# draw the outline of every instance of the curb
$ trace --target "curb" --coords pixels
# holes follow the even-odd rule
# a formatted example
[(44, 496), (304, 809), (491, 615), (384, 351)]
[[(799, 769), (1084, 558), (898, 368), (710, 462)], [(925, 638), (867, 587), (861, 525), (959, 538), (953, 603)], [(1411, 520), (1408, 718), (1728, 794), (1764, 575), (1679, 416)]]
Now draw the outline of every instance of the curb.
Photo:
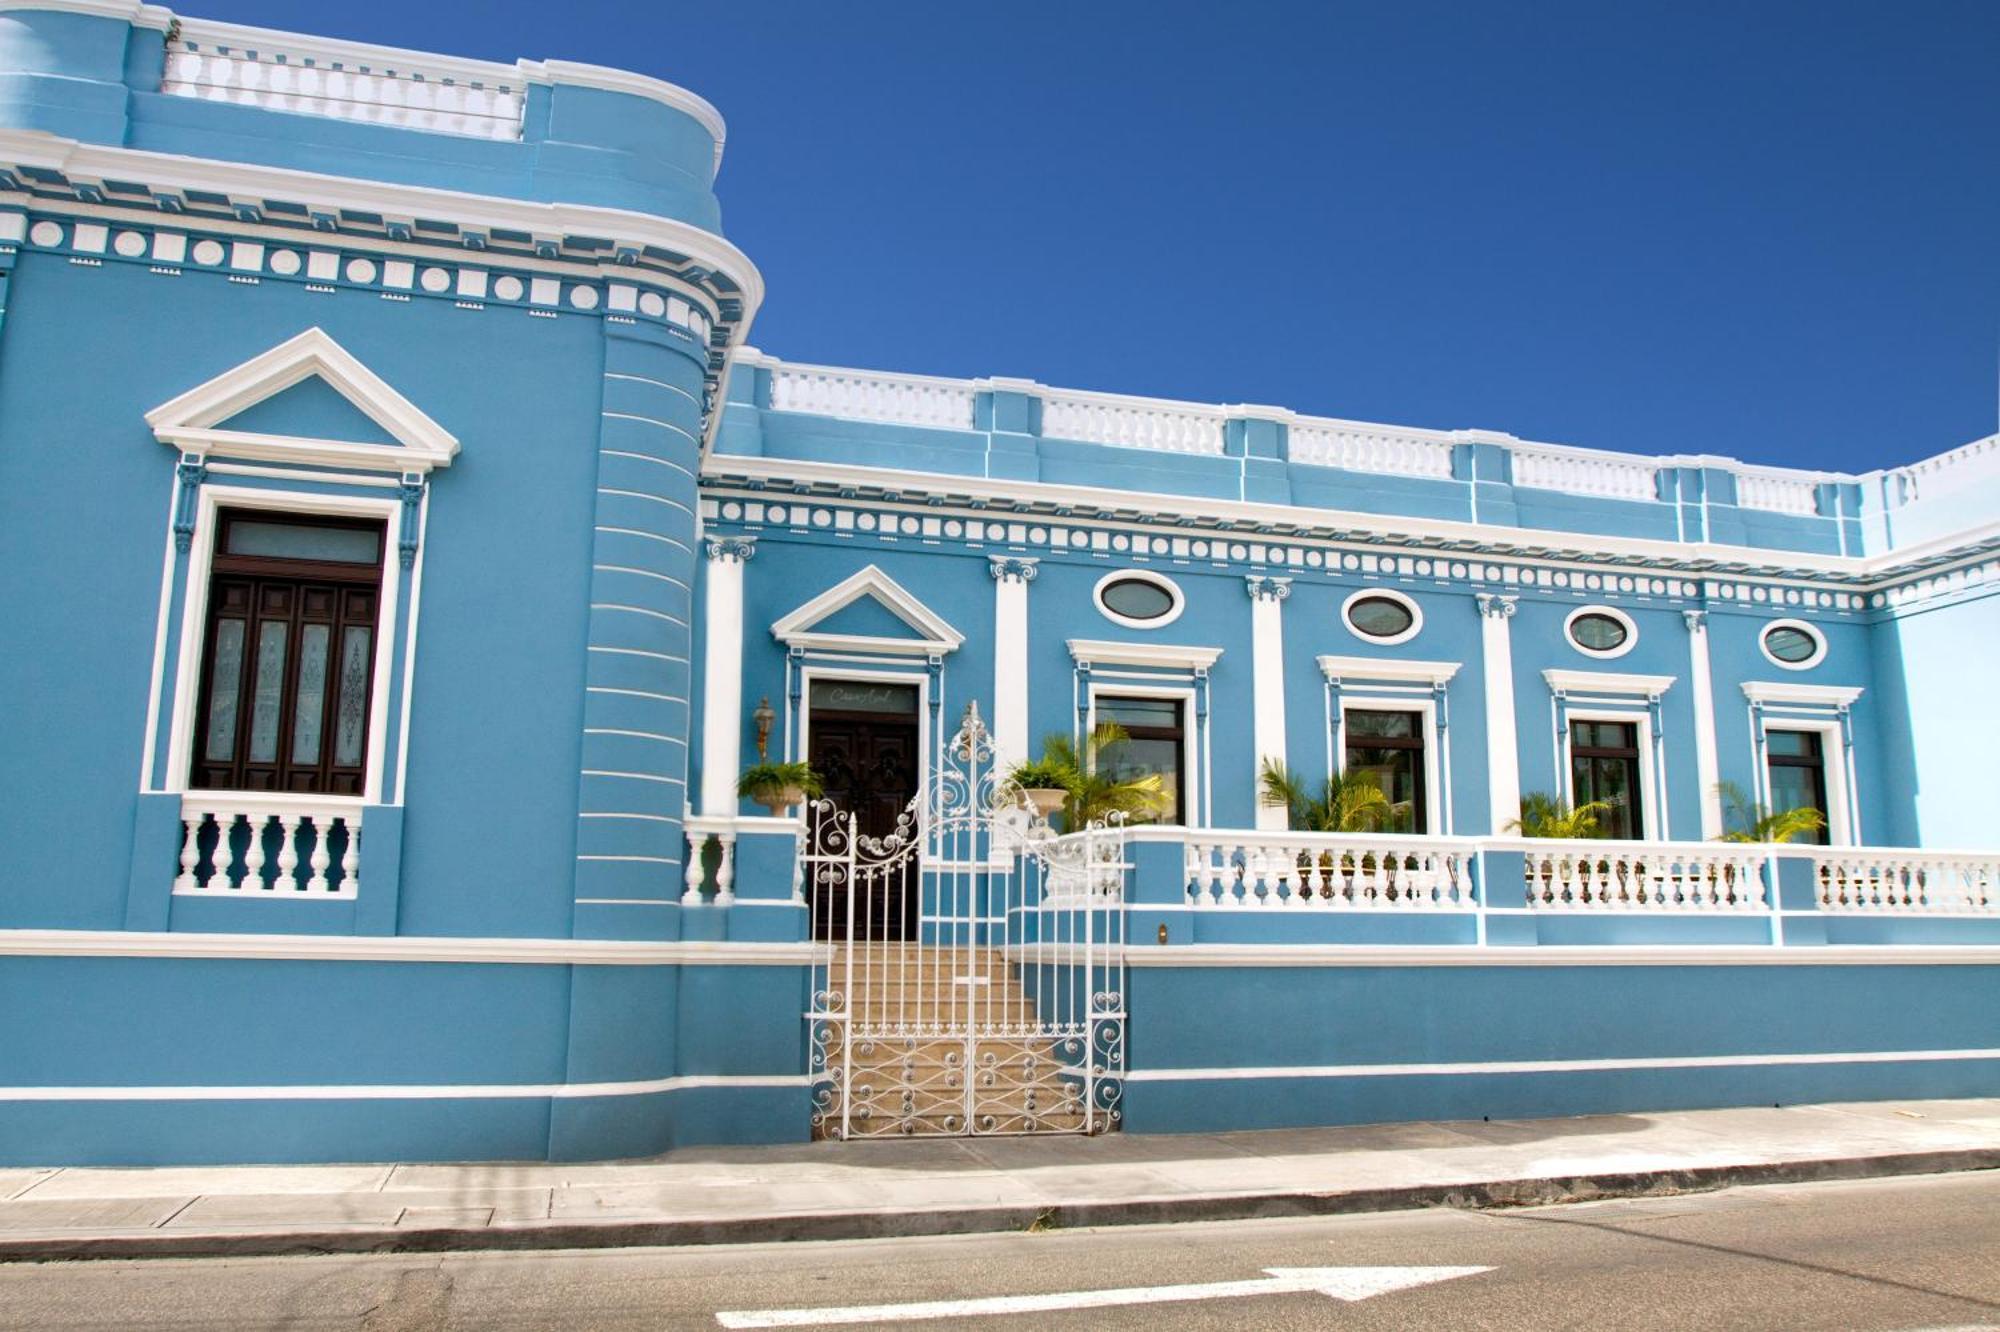
[(922, 1210), (772, 1214), (728, 1219), (546, 1223), (507, 1227), (363, 1228), (253, 1232), (142, 1232), (111, 1235), (0, 1237), (0, 1263), (86, 1260), (512, 1251), (709, 1245), (957, 1235), (1124, 1225), (1313, 1217), (1432, 1208), (1486, 1210), (1621, 1198), (1689, 1194), (1742, 1186), (1852, 1180), (2000, 1169), (2000, 1147), (1812, 1160), (1322, 1192), (1302, 1191), (1058, 1202), (1044, 1206), (1014, 1204)]

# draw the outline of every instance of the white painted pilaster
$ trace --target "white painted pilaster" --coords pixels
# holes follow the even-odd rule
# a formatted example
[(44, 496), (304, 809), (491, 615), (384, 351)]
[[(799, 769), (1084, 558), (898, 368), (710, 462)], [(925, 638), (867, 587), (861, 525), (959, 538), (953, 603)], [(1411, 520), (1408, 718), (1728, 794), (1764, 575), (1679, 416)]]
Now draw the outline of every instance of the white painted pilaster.
[(1709, 644), (1706, 623), (1707, 611), (1687, 610), (1682, 613), (1689, 633), (1690, 682), (1694, 712), (1694, 744), (1697, 775), (1701, 797), (1701, 838), (1711, 840), (1724, 833), (1724, 821), (1721, 798), (1717, 786), (1720, 779)]
[[(1261, 798), (1261, 774), (1266, 761), (1286, 763), (1282, 603), (1289, 596), (1291, 579), (1253, 575), (1245, 580), (1252, 603), (1253, 709), (1253, 752), (1256, 765), (1251, 777), (1257, 794)], [(1283, 807), (1267, 805), (1254, 796), (1257, 828), (1285, 830), (1289, 814)]]
[(738, 811), (736, 784), (741, 772), (743, 599), (744, 564), (754, 552), (754, 538), (709, 538), (703, 543), (707, 561), (706, 597), (704, 604), (704, 675), (700, 811), (703, 816), (730, 817)]
[(1487, 751), (1487, 774), (1490, 802), (1490, 833), (1499, 834), (1520, 816), (1519, 761), (1512, 662), (1510, 622), (1519, 602), (1516, 597), (1481, 593), (1477, 598), (1481, 624)]
[(1038, 561), (1030, 558), (991, 555), (988, 566), (995, 581), (994, 704), (992, 731), (996, 753), (996, 767), (1002, 771), (1031, 757), (1028, 733), (1028, 639), (1029, 629), (1027, 585), (1038, 575)]

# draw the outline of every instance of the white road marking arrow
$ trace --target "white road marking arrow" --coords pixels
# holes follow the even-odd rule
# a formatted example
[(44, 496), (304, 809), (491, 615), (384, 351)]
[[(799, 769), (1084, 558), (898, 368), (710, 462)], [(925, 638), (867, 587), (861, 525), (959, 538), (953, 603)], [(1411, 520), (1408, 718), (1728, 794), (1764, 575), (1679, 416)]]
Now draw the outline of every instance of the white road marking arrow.
[(722, 1326), (734, 1329), (800, 1327), (951, 1318), (1233, 1298), (1312, 1291), (1351, 1303), (1383, 1294), (1491, 1271), (1490, 1266), (1457, 1267), (1355, 1267), (1267, 1268), (1267, 1278), (1171, 1286), (1142, 1287), (884, 1305), (718, 1312), (715, 1317)]

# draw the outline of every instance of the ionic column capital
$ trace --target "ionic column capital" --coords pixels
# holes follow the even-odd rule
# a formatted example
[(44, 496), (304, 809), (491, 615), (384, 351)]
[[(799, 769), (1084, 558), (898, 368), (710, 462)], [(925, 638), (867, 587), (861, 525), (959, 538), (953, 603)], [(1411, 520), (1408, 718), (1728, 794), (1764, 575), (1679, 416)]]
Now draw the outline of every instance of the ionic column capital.
[(708, 537), (704, 542), (705, 555), (710, 561), (744, 563), (754, 555), (756, 538), (746, 536)]
[(989, 557), (989, 572), (994, 579), (1003, 583), (1010, 582), (1026, 583), (1034, 580), (1038, 575), (1039, 559), (1025, 557), (993, 555)]
[(1513, 617), (1518, 607), (1518, 596), (1484, 593), (1480, 593), (1475, 595), (1479, 613), (1485, 618), (1504, 620)]
[(1247, 592), (1253, 602), (1260, 601), (1282, 602), (1290, 596), (1292, 578), (1261, 575), (1250, 575), (1245, 578)]
[(1682, 612), (1684, 622), (1690, 634), (1706, 632), (1708, 612), (1702, 609), (1689, 609)]

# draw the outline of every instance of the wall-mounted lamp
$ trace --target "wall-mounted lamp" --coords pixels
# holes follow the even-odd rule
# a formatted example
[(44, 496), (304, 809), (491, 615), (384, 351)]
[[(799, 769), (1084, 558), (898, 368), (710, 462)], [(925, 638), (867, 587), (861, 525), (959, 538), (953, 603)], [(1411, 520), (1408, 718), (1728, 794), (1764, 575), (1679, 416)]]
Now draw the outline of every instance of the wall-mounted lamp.
[(776, 715), (766, 694), (752, 714), (752, 720), (755, 727), (756, 743), (759, 764), (768, 763), (768, 743)]

